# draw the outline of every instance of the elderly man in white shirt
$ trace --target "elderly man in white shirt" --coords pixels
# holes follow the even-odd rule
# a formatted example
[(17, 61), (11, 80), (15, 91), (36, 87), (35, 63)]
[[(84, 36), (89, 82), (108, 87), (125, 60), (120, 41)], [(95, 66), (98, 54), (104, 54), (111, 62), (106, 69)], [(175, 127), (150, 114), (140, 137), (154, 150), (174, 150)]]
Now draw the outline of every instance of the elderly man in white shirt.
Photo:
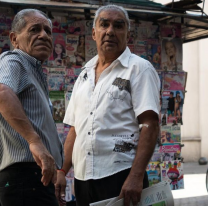
[[(75, 181), (75, 193), (78, 206), (87, 206), (91, 203), (117, 196), (124, 199), (125, 206), (129, 206), (131, 201), (135, 205), (139, 202), (141, 194), (143, 188), (148, 187), (148, 179), (145, 169), (154, 150), (159, 131), (159, 95), (160, 83), (159, 78), (155, 70), (149, 62), (131, 53), (127, 45), (130, 28), (129, 18), (127, 12), (121, 7), (113, 5), (108, 5), (99, 8), (96, 12), (94, 22), (92, 35), (97, 44), (98, 55), (89, 61), (75, 83), (70, 102), (63, 122), (71, 126), (64, 146), (65, 160), (62, 170), (58, 170), (58, 179), (56, 185), (56, 194), (59, 199), (65, 192), (65, 175), (73, 164), (74, 167)], [(144, 125), (140, 132), (139, 125)]]

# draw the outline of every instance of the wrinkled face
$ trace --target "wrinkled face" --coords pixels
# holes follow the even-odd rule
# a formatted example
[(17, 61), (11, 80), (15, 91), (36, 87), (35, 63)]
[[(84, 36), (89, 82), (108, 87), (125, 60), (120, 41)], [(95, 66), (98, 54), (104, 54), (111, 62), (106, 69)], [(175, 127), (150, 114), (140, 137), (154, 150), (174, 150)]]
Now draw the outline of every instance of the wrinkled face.
[(176, 50), (176, 49), (173, 43), (171, 42), (167, 42), (165, 46), (165, 50), (167, 55), (171, 57), (171, 56), (175, 56)]
[(102, 11), (99, 16), (93, 29), (92, 38), (96, 41), (98, 52), (99, 53), (103, 54), (104, 56), (109, 55), (110, 57), (114, 57), (116, 58), (122, 54), (126, 47), (128, 41), (129, 35), (128, 28), (125, 16), (122, 12), (114, 10), (110, 10), (106, 11)]
[(17, 33), (11, 32), (10, 37), (10, 39), (14, 48), (19, 49), (27, 53), (31, 56), (42, 62), (46, 60), (50, 55), (52, 51), (52, 29), (48, 21), (45, 17), (38, 13), (33, 13), (29, 16), (26, 16), (25, 19), (27, 23), (25, 27), (22, 29), (20, 33)]
[(56, 44), (55, 47), (55, 51), (57, 55), (60, 55), (62, 52), (62, 46), (60, 44)]

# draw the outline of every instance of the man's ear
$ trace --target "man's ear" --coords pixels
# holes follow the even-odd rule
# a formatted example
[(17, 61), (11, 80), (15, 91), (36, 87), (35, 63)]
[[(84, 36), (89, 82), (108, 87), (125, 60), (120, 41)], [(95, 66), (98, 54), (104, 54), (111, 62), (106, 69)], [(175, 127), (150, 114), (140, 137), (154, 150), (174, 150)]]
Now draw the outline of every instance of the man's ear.
[(12, 44), (15, 49), (18, 49), (19, 46), (17, 40), (17, 34), (15, 32), (11, 32), (9, 35), (10, 40)]
[(92, 28), (92, 37), (95, 42), (96, 39), (95, 34), (95, 30), (96, 29)]

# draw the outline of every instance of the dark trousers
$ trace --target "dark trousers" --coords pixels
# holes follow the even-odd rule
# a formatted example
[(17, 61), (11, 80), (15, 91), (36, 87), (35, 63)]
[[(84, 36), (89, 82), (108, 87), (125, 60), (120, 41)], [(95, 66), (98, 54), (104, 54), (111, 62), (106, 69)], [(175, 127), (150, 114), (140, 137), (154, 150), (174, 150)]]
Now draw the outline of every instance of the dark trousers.
[(42, 176), (41, 173), (41, 169), (34, 163), (17, 163), (10, 166), (0, 172), (0, 205), (3, 206), (58, 206), (57, 200), (55, 196), (55, 189), (53, 184), (51, 183), (47, 186), (43, 186), (41, 180)]
[[(119, 196), (122, 187), (124, 182), (126, 179), (131, 169), (127, 169), (122, 171), (111, 176), (96, 180), (92, 180), (82, 181), (75, 179), (75, 193), (77, 206), (89, 206), (89, 204), (95, 202)], [(143, 188), (147, 188), (149, 185), (147, 173), (145, 171), (145, 174), (143, 182)]]

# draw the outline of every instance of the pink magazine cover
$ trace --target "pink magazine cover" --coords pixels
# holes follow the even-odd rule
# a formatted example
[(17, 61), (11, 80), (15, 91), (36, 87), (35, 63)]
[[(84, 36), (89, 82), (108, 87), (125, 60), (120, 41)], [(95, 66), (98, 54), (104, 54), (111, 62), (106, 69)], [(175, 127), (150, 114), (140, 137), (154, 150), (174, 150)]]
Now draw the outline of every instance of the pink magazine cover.
[(181, 38), (181, 24), (179, 23), (173, 23), (171, 24), (163, 24), (159, 27), (161, 27), (161, 37), (177, 38)]
[(163, 38), (162, 41), (161, 59), (161, 69), (164, 71), (181, 71), (183, 70), (182, 61), (183, 60), (182, 53), (183, 55), (182, 48), (182, 39), (178, 38), (179, 39)]
[(57, 33), (53, 33), (53, 51), (51, 55), (48, 60), (48, 66), (52, 67), (53, 66), (57, 67), (58, 66), (64, 66), (64, 60), (66, 56), (66, 36), (65, 34)]
[(163, 75), (163, 85), (162, 89), (165, 90), (180, 90), (184, 91), (185, 89), (187, 77), (187, 72), (164, 72)]
[(67, 27), (67, 18), (62, 16), (52, 16), (55, 18), (51, 20), (52, 22), (53, 27), (52, 32), (55, 33), (66, 33)]
[(79, 21), (73, 21), (68, 23), (67, 34), (80, 35), (85, 35), (86, 20), (85, 22), (85, 20), (81, 20)]
[(161, 181), (165, 181), (169, 183), (170, 185), (171, 190), (185, 189), (184, 188), (184, 179), (183, 162), (182, 164), (179, 160), (176, 160), (172, 161), (164, 161), (164, 162), (160, 164), (161, 172)]
[(85, 61), (87, 62), (95, 56), (97, 55), (97, 51), (96, 42), (93, 40), (91, 35), (87, 35), (86, 37), (85, 35), (85, 43), (86, 41), (85, 46), (85, 52), (86, 56)]
[(171, 161), (176, 160), (180, 158), (181, 150), (181, 148), (179, 144), (172, 144), (168, 143), (170, 144), (164, 144), (161, 146), (160, 147), (159, 151), (161, 155), (162, 159), (162, 161)]

